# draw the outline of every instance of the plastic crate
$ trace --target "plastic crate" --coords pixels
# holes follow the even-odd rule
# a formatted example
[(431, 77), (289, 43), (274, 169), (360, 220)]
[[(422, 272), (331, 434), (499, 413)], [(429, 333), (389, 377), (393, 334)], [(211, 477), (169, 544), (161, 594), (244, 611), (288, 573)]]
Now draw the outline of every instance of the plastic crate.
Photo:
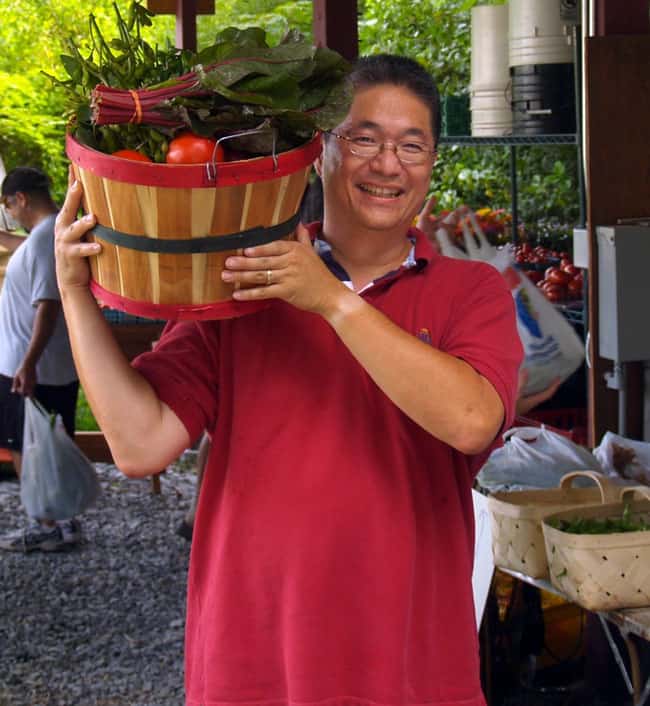
[(520, 416), (516, 418), (513, 426), (532, 426), (536, 427), (543, 426), (570, 439), (575, 443), (587, 446), (587, 421), (586, 408), (561, 408), (559, 409), (538, 409), (532, 410), (525, 416)]
[(112, 325), (121, 325), (140, 324), (149, 325), (153, 323), (164, 323), (163, 320), (147, 318), (129, 314), (118, 310), (106, 307), (102, 307), (102, 313), (105, 319)]

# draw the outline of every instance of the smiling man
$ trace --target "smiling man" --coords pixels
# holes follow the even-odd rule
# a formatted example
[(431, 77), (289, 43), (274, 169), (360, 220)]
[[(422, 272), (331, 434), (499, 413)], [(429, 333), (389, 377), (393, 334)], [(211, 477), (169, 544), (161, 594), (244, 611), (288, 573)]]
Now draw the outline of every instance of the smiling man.
[(359, 61), (351, 77), (355, 97), (346, 120), (324, 138), (324, 149), (316, 165), (324, 187), (324, 223), (298, 229), (297, 238), (252, 248), (227, 259), (222, 279), (251, 287), (234, 291), (236, 300), (275, 299), (273, 307), (238, 319), (214, 322), (182, 322), (168, 328), (153, 352), (142, 355), (131, 368), (119, 352), (89, 292), (86, 256), (98, 253), (98, 245), (78, 242), (94, 219), (73, 220), (80, 198), (80, 186), (71, 187), (57, 227), (58, 277), (82, 383), (119, 466), (132, 476), (158, 471), (207, 429), (213, 438), (196, 515), (189, 582), (186, 642), (187, 706), (274, 704), (483, 706), (471, 585), (473, 530), (471, 487), (476, 473), (513, 413), (521, 353), (512, 300), (499, 273), (488, 265), (444, 258), (435, 252), (425, 236), (411, 225), (425, 198), (435, 158), (440, 125), (436, 84), (420, 65), (403, 57), (375, 56)]

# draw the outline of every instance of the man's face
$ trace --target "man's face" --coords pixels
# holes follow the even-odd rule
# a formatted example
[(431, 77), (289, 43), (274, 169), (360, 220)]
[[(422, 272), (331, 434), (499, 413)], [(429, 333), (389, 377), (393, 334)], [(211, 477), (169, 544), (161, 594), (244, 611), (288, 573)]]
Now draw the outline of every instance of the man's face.
[[(402, 234), (408, 229), (425, 198), (429, 185), (431, 171), (435, 160), (430, 108), (407, 88), (387, 84), (356, 90), (349, 114), (344, 122), (332, 132), (345, 138), (352, 138), (358, 145), (367, 142), (386, 143), (374, 157), (358, 156), (353, 142), (331, 136), (327, 138), (322, 155), (317, 162), (317, 168), (323, 180), (326, 225), (343, 222), (368, 230), (394, 230)], [(409, 147), (416, 143), (426, 148), (421, 163), (405, 163), (399, 159), (394, 148), (408, 143)]]
[(21, 193), (14, 194), (2, 197), (2, 203), (5, 212), (11, 221), (9, 225), (17, 224), (24, 227), (22, 216), (25, 204), (25, 196)]

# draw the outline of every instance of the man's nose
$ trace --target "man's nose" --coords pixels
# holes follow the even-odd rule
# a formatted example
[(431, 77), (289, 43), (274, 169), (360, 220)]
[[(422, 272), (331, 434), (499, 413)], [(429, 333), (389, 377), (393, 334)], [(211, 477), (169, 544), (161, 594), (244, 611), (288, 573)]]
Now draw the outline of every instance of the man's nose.
[(400, 170), (403, 167), (397, 153), (397, 144), (390, 142), (385, 142), (380, 145), (379, 151), (372, 161), (383, 170), (388, 170), (392, 172)]

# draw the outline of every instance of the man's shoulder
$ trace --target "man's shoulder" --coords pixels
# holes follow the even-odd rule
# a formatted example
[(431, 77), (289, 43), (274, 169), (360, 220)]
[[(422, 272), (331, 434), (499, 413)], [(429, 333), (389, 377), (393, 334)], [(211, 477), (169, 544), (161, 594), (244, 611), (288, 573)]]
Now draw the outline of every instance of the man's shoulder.
[(30, 237), (37, 238), (53, 238), (57, 213), (53, 213), (41, 219), (33, 228), (30, 234)]

